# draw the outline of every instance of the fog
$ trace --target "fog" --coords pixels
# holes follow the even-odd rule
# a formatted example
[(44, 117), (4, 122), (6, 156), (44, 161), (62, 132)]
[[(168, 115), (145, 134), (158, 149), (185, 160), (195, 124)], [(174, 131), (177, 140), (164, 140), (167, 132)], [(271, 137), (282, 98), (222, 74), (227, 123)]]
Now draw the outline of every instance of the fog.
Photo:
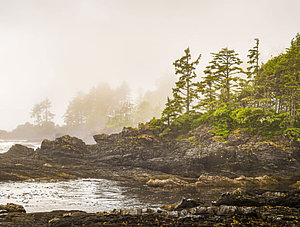
[(63, 126), (65, 113), (71, 101), (81, 93), (87, 95), (94, 89), (104, 84), (115, 91), (125, 83), (131, 91), (127, 94), (134, 105), (143, 99), (155, 105), (154, 100), (160, 104), (165, 100), (176, 77), (172, 63), (183, 55), (185, 48), (190, 47), (193, 56), (203, 54), (197, 71), (201, 77), (212, 52), (217, 52), (224, 47), (235, 49), (244, 60), (248, 49), (252, 47), (254, 38), (259, 38), (261, 42), (260, 48), (262, 61), (283, 51), (300, 28), (300, 0), (226, 0), (222, 1), (212, 0), (163, 0), (7, 0), (0, 0), (0, 129), (10, 130), (28, 121), (35, 122), (30, 116), (33, 106), (48, 98), (52, 104), (51, 110), (55, 115), (53, 122)]

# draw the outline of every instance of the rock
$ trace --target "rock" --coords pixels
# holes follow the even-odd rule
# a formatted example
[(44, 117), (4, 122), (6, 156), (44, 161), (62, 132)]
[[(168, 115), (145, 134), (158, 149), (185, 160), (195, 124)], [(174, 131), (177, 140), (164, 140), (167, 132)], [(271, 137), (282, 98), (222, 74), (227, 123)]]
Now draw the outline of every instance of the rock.
[[(299, 208), (283, 206), (271, 206), (267, 205), (259, 207), (253, 206), (232, 206), (228, 205), (202, 206), (193, 207), (197, 202), (188, 199), (184, 199), (177, 205), (183, 209), (168, 212), (160, 210), (137, 209), (104, 211), (95, 213), (88, 213), (81, 211), (58, 211), (31, 213), (27, 214), (23, 212), (11, 212), (0, 216), (0, 225), (7, 226), (106, 226), (122, 226), (126, 225), (131, 226), (223, 226), (243, 226), (247, 225), (254, 226), (299, 226)], [(246, 192), (242, 190), (238, 190), (224, 195), (237, 196), (249, 195), (255, 198), (264, 198), (268, 201), (278, 197), (282, 197), (281, 204), (287, 204), (287, 200), (299, 197), (299, 191), (280, 192), (276, 192), (260, 190), (250, 192)]]
[(235, 187), (239, 185), (241, 184), (239, 182), (234, 180), (227, 177), (218, 176), (202, 175), (197, 179), (196, 186), (199, 187)]
[(43, 150), (50, 149), (54, 149), (55, 147), (55, 143), (52, 143), (54, 142), (47, 139), (44, 139), (41, 144), (41, 149)]
[(199, 201), (198, 201), (191, 199), (187, 199), (183, 198), (178, 204), (176, 204), (173, 210), (178, 211), (180, 211), (184, 209), (188, 209), (199, 206), (200, 205)]
[(161, 179), (163, 180), (157, 179), (151, 179), (148, 181), (147, 181), (146, 185), (152, 187), (169, 188), (183, 187), (183, 186), (187, 184), (188, 183), (184, 181), (177, 178), (173, 178), (169, 179)]
[(66, 135), (58, 138), (57, 138), (53, 141), (51, 141), (47, 139), (43, 140), (41, 144), (41, 150), (49, 151), (50, 150), (61, 150), (67, 152), (73, 152), (82, 153), (86, 151), (87, 150), (87, 146), (86, 145), (82, 140), (75, 137), (71, 137), (71, 136)]
[(53, 167), (51, 164), (47, 163), (46, 163), (42, 166), (46, 167), (51, 168)]
[(18, 205), (13, 203), (8, 203), (5, 205), (0, 205), (0, 210), (4, 210), (8, 212), (8, 213), (13, 212), (17, 212), (26, 213), (26, 211), (22, 205)]
[(297, 182), (291, 185), (290, 187), (295, 188), (296, 188), (300, 189), (300, 181), (297, 181)]
[(216, 213), (217, 215), (224, 216), (229, 216), (227, 215), (231, 216), (235, 214), (237, 210), (237, 207), (235, 206), (227, 206), (223, 205), (219, 207), (218, 206)]
[(56, 217), (51, 219), (47, 222), (50, 224), (54, 224), (53, 223), (61, 221), (59, 220), (61, 219)]
[(263, 190), (247, 190), (245, 191), (241, 190), (235, 191), (231, 193), (226, 193), (222, 195), (220, 199), (216, 203), (216, 205), (240, 206), (282, 206), (300, 208), (300, 189), (296, 189), (288, 192), (275, 192)]
[(102, 143), (110, 140), (109, 137), (110, 136), (104, 133), (102, 134), (98, 134), (93, 136), (94, 139), (97, 144), (101, 144)]
[(228, 136), (227, 140), (227, 144), (230, 146), (236, 146), (247, 143), (247, 142), (249, 139), (249, 137), (243, 133), (242, 134), (240, 130), (237, 130), (235, 131), (231, 134)]
[(7, 155), (11, 155), (20, 157), (24, 157), (29, 156), (34, 154), (34, 149), (26, 147), (26, 146), (18, 144), (13, 145), (11, 148), (10, 148), (6, 154)]

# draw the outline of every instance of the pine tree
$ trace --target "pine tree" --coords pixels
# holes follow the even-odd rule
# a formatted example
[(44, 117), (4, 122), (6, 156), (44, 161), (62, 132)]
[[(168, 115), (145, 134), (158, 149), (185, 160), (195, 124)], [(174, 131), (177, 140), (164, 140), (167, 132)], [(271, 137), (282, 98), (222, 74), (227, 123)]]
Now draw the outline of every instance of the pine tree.
[(209, 74), (213, 75), (215, 80), (216, 86), (216, 90), (219, 91), (219, 100), (228, 103), (231, 101), (231, 95), (233, 88), (238, 87), (238, 82), (242, 79), (235, 74), (243, 73), (243, 70), (239, 67), (242, 62), (238, 56), (238, 55), (234, 50), (230, 50), (224, 47), (219, 53), (212, 53), (214, 59), (210, 63), (206, 70)]
[(34, 120), (34, 121), (37, 125), (41, 125), (42, 123), (42, 111), (41, 104), (39, 103), (37, 104), (35, 104), (31, 112), (31, 113), (30, 117), (35, 119)]
[(51, 105), (51, 103), (48, 98), (46, 99), (40, 103), (34, 105), (34, 106), (31, 113), (31, 118), (33, 118), (35, 119), (35, 123), (40, 126), (44, 124), (45, 123), (49, 123), (53, 119), (55, 115), (50, 111)]
[(173, 92), (174, 102), (178, 104), (182, 104), (186, 114), (190, 114), (190, 112), (193, 108), (192, 103), (195, 99), (197, 96), (196, 87), (197, 89), (196, 83), (192, 80), (196, 77), (195, 70), (196, 65), (198, 65), (201, 55), (199, 55), (199, 56), (195, 61), (191, 62), (191, 56), (189, 48), (188, 47), (185, 51), (185, 55), (181, 58), (175, 61), (173, 64), (175, 67), (175, 73), (176, 75), (180, 75), (179, 79), (176, 83), (176, 87), (174, 89), (173, 87)]
[(48, 98), (46, 99), (45, 100), (40, 103), (42, 104), (40, 104), (43, 111), (43, 121), (46, 123), (50, 122), (53, 119), (55, 115), (50, 111), (51, 105), (51, 103), (49, 99)]
[(216, 92), (217, 86), (216, 82), (216, 78), (209, 68), (204, 71), (205, 75), (205, 76), (202, 81), (198, 83), (198, 90), (202, 97), (198, 105), (200, 107), (204, 107), (204, 108), (209, 110), (210, 111), (214, 110), (216, 103), (217, 96)]
[(166, 106), (162, 113), (162, 120), (167, 122), (167, 124), (169, 127), (172, 120), (177, 118), (182, 112), (182, 103), (179, 103), (177, 102), (181, 100), (179, 98), (169, 99), (171, 98), (167, 97), (167, 103), (164, 105)]
[(286, 64), (286, 69), (284, 74), (285, 80), (284, 87), (285, 91), (285, 95), (287, 99), (287, 108), (289, 112), (290, 120), (290, 127), (294, 127), (294, 123), (295, 119), (294, 119), (298, 112), (300, 107), (300, 34), (298, 33), (295, 38), (291, 41), (291, 46), (287, 50), (286, 54), (285, 55), (284, 61)]
[(256, 42), (254, 47), (248, 51), (250, 53), (247, 56), (249, 60), (247, 62), (250, 66), (247, 68), (248, 72), (247, 71), (248, 77), (248, 79), (252, 79), (253, 76), (258, 76), (259, 70), (259, 54), (260, 56), (259, 49), (259, 39), (257, 38), (256, 37), (255, 42)]

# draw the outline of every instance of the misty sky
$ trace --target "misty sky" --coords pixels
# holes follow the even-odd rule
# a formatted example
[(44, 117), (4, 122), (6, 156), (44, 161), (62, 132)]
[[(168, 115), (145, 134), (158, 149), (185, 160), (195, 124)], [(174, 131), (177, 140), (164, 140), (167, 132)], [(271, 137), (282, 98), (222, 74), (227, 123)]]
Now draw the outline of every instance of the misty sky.
[(62, 117), (70, 99), (76, 95), (78, 91), (87, 91), (101, 82), (107, 82), (114, 87), (125, 81), (136, 91), (140, 89), (154, 89), (160, 78), (166, 75), (172, 75), (174, 71), (172, 63), (183, 55), (183, 50), (189, 46), (193, 55), (201, 53), (202, 57), (198, 72), (201, 74), (210, 58), (210, 52), (218, 52), (222, 47), (234, 48), (244, 60), (248, 50), (254, 45), (253, 38), (259, 38), (261, 42), (260, 50), (265, 61), (272, 55), (276, 55), (288, 47), (291, 40), (300, 30), (300, 0), (0, 0), (0, 129), (11, 130), (17, 125), (30, 120), (30, 112), (34, 104), (39, 102), (48, 97), (52, 102), (56, 122), (62, 123)]

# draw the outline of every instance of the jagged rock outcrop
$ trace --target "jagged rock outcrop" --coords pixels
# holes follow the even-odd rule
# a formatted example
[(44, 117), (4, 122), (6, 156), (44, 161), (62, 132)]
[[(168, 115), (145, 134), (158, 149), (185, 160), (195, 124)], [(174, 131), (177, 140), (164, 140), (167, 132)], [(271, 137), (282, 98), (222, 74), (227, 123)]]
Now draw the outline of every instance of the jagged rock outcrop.
[(68, 135), (67, 135), (57, 138), (53, 141), (51, 141), (47, 139), (43, 140), (41, 144), (41, 150), (45, 150), (49, 151), (54, 150), (60, 150), (64, 152), (73, 152), (82, 153), (86, 151), (87, 150), (87, 146), (86, 145), (82, 140), (75, 137), (72, 137)]
[[(211, 186), (234, 186), (238, 187), (260, 185), (277, 185), (277, 177), (290, 177), (293, 184), (299, 181), (300, 171), (300, 162), (297, 149), (279, 141), (260, 142), (258, 138), (249, 137), (244, 133), (236, 131), (225, 141), (215, 136), (210, 132), (211, 128), (202, 126), (192, 131), (181, 139), (174, 139), (159, 136), (148, 124), (138, 129), (126, 128), (120, 133), (108, 135), (106, 134), (94, 135), (97, 144), (87, 145), (80, 139), (66, 135), (52, 141), (48, 140), (43, 141), (40, 149), (34, 150), (17, 144), (8, 152), (0, 155), (0, 168), (2, 168), (0, 179), (28, 179), (31, 174), (33, 178), (47, 175), (47, 171), (55, 176), (61, 175), (68, 178), (83, 177), (93, 177), (105, 175), (105, 171), (115, 171), (123, 168), (132, 169), (142, 169), (147, 172), (159, 172), (186, 178), (190, 177), (195, 179), (194, 183), (200, 187)], [(147, 185), (182, 185), (174, 181), (170, 181), (150, 181)], [(40, 172), (33, 174), (38, 168)]]
[(258, 138), (252, 138), (241, 132), (237, 131), (230, 136), (227, 141), (222, 141), (209, 132), (210, 127), (201, 127), (189, 133), (188, 137), (184, 139), (178, 140), (162, 138), (146, 127), (143, 129), (129, 129), (118, 134), (107, 135), (103, 134), (94, 136), (97, 143), (93, 149), (98, 151), (97, 161), (104, 162), (108, 162), (114, 165), (127, 165), (165, 172), (165, 173), (174, 174), (186, 177), (197, 177), (204, 173), (225, 176), (232, 178), (238, 177), (242, 175), (248, 176), (275, 175), (283, 175), (287, 173), (292, 173), (299, 172), (300, 164), (296, 151), (280, 141), (276, 142), (259, 142)]

